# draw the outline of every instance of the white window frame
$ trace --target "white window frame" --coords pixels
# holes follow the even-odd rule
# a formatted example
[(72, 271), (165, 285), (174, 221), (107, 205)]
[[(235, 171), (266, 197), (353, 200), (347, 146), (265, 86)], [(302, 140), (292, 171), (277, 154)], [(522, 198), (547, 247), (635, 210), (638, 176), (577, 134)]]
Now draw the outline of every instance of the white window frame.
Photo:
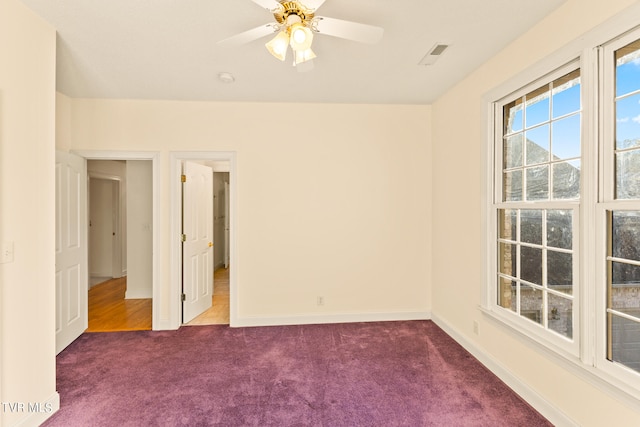
[[(573, 211), (573, 252), (574, 256), (573, 275), (574, 284), (580, 283), (579, 259), (581, 251), (579, 238), (580, 214), (580, 206), (581, 200), (502, 202), (502, 194), (503, 130), (503, 107), (514, 100), (581, 67), (580, 59), (574, 59), (501, 98), (492, 103), (492, 114), (493, 122), (492, 143), (493, 159), (491, 168), (493, 172), (492, 181), (492, 201), (487, 223), (489, 243), (487, 250), (489, 257), (487, 264), (491, 278), (487, 278), (488, 292), (485, 308), (495, 317), (508, 324), (521, 333), (534, 338), (545, 345), (570, 357), (578, 358), (580, 347), (580, 286), (574, 286), (571, 298), (573, 302), (572, 318), (573, 326), (573, 338), (570, 339), (550, 331), (512, 311), (497, 304), (497, 275), (496, 268), (498, 264), (496, 247), (498, 242), (497, 213), (499, 209), (538, 209), (542, 210), (559, 209)], [(581, 77), (581, 99), (584, 98), (584, 90)], [(581, 127), (586, 122), (582, 119)], [(580, 133), (585, 134), (583, 128)]]
[[(640, 204), (635, 202), (604, 200), (605, 188), (612, 183), (606, 180), (605, 162), (613, 166), (612, 159), (607, 159), (603, 141), (606, 133), (612, 134), (615, 118), (610, 111), (600, 106), (607, 95), (600, 82), (603, 78), (603, 49), (612, 51), (640, 37), (640, 4), (635, 4), (487, 93), (482, 100), (487, 133), (483, 147), (485, 192), (483, 218), (485, 226), (483, 235), (484, 271), (481, 311), (502, 326), (506, 333), (594, 386), (628, 404), (640, 409), (640, 374), (632, 369), (606, 359), (606, 248), (606, 210), (640, 209)], [(568, 344), (548, 336), (549, 332), (536, 325), (519, 325), (519, 316), (497, 304), (497, 219), (495, 202), (502, 201), (495, 179), (503, 179), (496, 169), (496, 135), (501, 139), (502, 131), (495, 118), (502, 118), (502, 109), (495, 104), (505, 98), (515, 99), (519, 90), (525, 91), (536, 82), (576, 60), (580, 62), (581, 78), (582, 124), (581, 192), (579, 212), (579, 231), (573, 237), (580, 240), (574, 243), (575, 253), (579, 253), (579, 275), (574, 275), (575, 289), (580, 295), (575, 295), (573, 344)]]
[(640, 390), (640, 373), (619, 363), (608, 360), (606, 356), (608, 343), (607, 330), (607, 239), (607, 212), (629, 210), (640, 211), (640, 200), (615, 200), (614, 196), (615, 180), (615, 159), (614, 155), (615, 141), (615, 128), (616, 118), (614, 105), (615, 93), (615, 70), (612, 64), (614, 54), (616, 50), (640, 38), (640, 27), (614, 39), (597, 48), (599, 73), (602, 77), (601, 96), (599, 121), (602, 123), (600, 137), (600, 162), (599, 167), (601, 177), (596, 210), (596, 223), (595, 228), (598, 232), (596, 238), (596, 279), (600, 286), (596, 285), (596, 307), (601, 308), (596, 313), (596, 345), (595, 366), (617, 382), (628, 383), (634, 388)]

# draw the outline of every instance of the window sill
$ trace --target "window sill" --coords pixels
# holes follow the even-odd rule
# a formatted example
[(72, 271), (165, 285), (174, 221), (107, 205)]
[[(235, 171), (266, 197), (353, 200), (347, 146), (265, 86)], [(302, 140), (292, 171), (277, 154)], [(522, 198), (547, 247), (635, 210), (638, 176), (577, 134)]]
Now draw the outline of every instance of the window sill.
[(502, 329), (508, 335), (520, 342), (540, 355), (553, 362), (563, 369), (573, 374), (579, 379), (584, 381), (613, 398), (637, 411), (640, 411), (640, 389), (628, 384), (609, 374), (593, 366), (584, 363), (579, 357), (559, 349), (554, 345), (530, 336), (527, 332), (516, 326), (488, 307), (479, 306), (479, 310), (491, 321)]

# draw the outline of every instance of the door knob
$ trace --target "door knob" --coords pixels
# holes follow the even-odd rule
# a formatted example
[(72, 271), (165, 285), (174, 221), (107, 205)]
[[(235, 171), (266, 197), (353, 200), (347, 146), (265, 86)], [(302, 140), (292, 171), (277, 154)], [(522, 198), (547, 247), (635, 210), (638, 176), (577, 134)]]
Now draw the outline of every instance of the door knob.
[(211, 242), (209, 242), (208, 245), (209, 247), (213, 247), (213, 243)]

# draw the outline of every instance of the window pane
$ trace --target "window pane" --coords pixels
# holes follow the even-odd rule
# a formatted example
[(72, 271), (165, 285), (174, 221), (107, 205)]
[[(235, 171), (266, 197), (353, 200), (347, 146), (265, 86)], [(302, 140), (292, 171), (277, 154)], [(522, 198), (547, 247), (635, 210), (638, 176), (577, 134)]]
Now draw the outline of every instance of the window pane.
[(526, 197), (528, 201), (539, 200), (547, 200), (549, 192), (549, 180), (548, 173), (549, 167), (547, 166), (530, 168), (526, 169), (526, 178), (527, 182)]
[(549, 140), (550, 142), (549, 133), (549, 125), (544, 125), (525, 132), (526, 160), (526, 165), (530, 165), (549, 162)]
[(609, 359), (622, 364), (636, 371), (640, 372), (640, 323), (614, 315), (609, 315), (609, 326), (611, 331), (610, 340), (611, 353)]
[[(615, 131), (616, 149), (620, 149), (631, 148), (640, 146), (640, 93), (636, 95), (624, 98), (617, 101), (615, 105), (616, 113), (616, 126)], [(640, 65), (637, 66), (640, 70)]]
[(640, 61), (640, 39), (620, 49), (615, 52), (616, 68), (616, 98), (640, 89), (640, 66), (638, 65)]
[(572, 249), (572, 211), (568, 210), (549, 210), (547, 213), (547, 246), (565, 249)]
[(542, 249), (524, 246), (520, 247), (520, 263), (521, 273), (520, 275), (521, 279), (535, 284), (542, 285)]
[(568, 338), (572, 338), (573, 327), (572, 322), (572, 300), (548, 293), (548, 328)]
[(504, 165), (505, 169), (509, 169), (514, 167), (518, 167), (522, 166), (523, 157), (522, 142), (522, 133), (506, 138), (504, 148)]
[(504, 114), (504, 122), (505, 126), (504, 133), (509, 134), (522, 131), (523, 129), (523, 108), (522, 99), (518, 97), (518, 99), (504, 106), (503, 110)]
[(612, 284), (610, 294), (610, 307), (627, 314), (635, 315), (635, 313), (640, 313), (640, 267), (635, 265), (613, 262), (612, 265)]
[(516, 252), (516, 245), (500, 242), (499, 247), (498, 261), (499, 265), (498, 267), (500, 273), (514, 277), (517, 275), (516, 264), (517, 257)]
[(542, 210), (521, 210), (520, 219), (521, 223), (520, 238), (522, 242), (530, 243), (542, 245)]
[(503, 277), (499, 277), (498, 304), (502, 307), (508, 308), (515, 312), (517, 311), (517, 296), (516, 281)]
[(633, 150), (616, 154), (616, 199), (633, 199), (640, 198), (640, 150)]
[(503, 193), (504, 201), (522, 201), (522, 176), (523, 174), (522, 170), (516, 170), (514, 171), (504, 173), (504, 178)]
[(542, 311), (543, 313), (542, 291), (526, 285), (521, 284), (520, 291), (520, 312), (521, 316), (525, 317), (537, 323), (542, 324)]
[(580, 195), (580, 160), (573, 160), (575, 161), (564, 162), (553, 164), (553, 199), (558, 200), (577, 199)]
[(580, 138), (581, 134), (580, 129), (580, 115), (572, 115), (554, 122), (553, 121), (552, 132), (553, 159), (567, 159), (580, 157)]
[(553, 82), (554, 89), (553, 90), (552, 100), (553, 118), (555, 118), (579, 111), (580, 109), (580, 70), (575, 70), (575, 71)]
[(611, 227), (612, 237), (612, 248), (611, 255), (616, 258), (621, 258), (631, 260), (640, 261), (640, 211), (615, 211), (612, 215), (612, 223)]
[(526, 129), (539, 124), (540, 124), (549, 120), (549, 111), (550, 107), (549, 96), (549, 88), (547, 84), (541, 88), (526, 95), (526, 104), (525, 113)]
[(501, 209), (498, 211), (499, 231), (499, 238), (504, 239), (516, 241), (517, 237), (516, 231), (517, 229), (517, 210), (509, 209)]
[(547, 283), (549, 287), (557, 291), (563, 292), (568, 294), (572, 294), (573, 276), (573, 257), (571, 253), (566, 253), (549, 250), (547, 252)]

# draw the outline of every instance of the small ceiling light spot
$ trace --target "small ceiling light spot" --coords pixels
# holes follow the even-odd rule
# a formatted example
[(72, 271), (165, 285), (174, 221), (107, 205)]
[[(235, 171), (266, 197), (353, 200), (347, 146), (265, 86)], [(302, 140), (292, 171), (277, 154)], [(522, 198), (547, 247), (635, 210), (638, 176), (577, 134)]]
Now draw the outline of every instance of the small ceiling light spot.
[(220, 82), (229, 84), (235, 82), (235, 78), (231, 73), (227, 72), (220, 72), (218, 75), (218, 79)]

